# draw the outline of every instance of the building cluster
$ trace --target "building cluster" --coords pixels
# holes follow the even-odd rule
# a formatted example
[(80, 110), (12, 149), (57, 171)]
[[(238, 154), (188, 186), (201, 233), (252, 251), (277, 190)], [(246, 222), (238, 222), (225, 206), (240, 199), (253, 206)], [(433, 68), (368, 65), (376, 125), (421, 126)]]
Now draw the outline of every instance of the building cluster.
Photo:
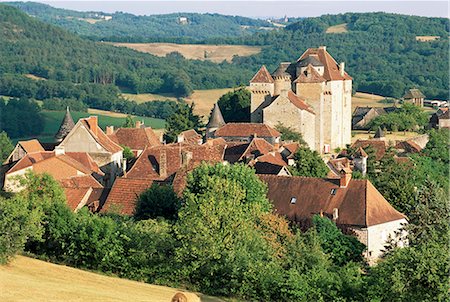
[[(16, 178), (30, 171), (50, 174), (60, 183), (66, 195), (68, 204), (74, 212), (85, 206), (95, 213), (116, 213), (124, 215), (133, 215), (139, 196), (154, 184), (170, 184), (177, 194), (181, 195), (185, 187), (188, 173), (203, 163), (218, 164), (230, 164), (241, 163), (252, 167), (258, 176), (268, 187), (268, 197), (273, 203), (276, 212), (301, 225), (307, 223), (314, 214), (328, 217), (344, 228), (352, 230), (360, 241), (367, 245), (366, 257), (372, 262), (381, 255), (388, 239), (399, 238), (398, 245), (407, 244), (401, 234), (403, 225), (407, 223), (407, 217), (393, 208), (368, 179), (352, 179), (352, 173), (356, 170), (366, 174), (369, 146), (374, 152), (375, 159), (381, 159), (391, 146), (385, 140), (383, 130), (379, 128), (373, 139), (356, 141), (351, 145), (351, 126), (365, 127), (368, 118), (390, 109), (358, 109), (352, 120), (351, 109), (352, 78), (345, 72), (343, 63), (339, 64), (327, 53), (325, 46), (315, 49), (308, 49), (295, 63), (282, 63), (272, 74), (263, 66), (250, 82), (251, 92), (251, 123), (226, 123), (217, 104), (212, 109), (204, 136), (191, 129), (180, 133), (176, 142), (167, 144), (149, 127), (138, 121), (135, 128), (121, 128), (107, 127), (105, 132), (99, 127), (97, 117), (93, 116), (74, 122), (68, 110), (56, 137), (56, 145), (43, 147), (37, 140), (20, 141), (5, 163), (4, 190), (16, 192), (23, 189)], [(274, 128), (280, 123), (301, 132), (309, 148), (324, 154), (335, 148), (344, 148), (350, 144), (351, 155), (344, 151), (328, 159), (329, 174), (324, 178), (300, 177), (292, 176), (289, 167), (295, 165), (295, 154), (301, 146), (298, 142), (282, 141), (280, 132)], [(425, 146), (428, 139), (425, 135), (404, 141), (396, 142), (394, 146), (402, 154), (418, 152)], [(131, 150), (136, 158), (127, 161), (122, 154), (124, 145)], [(396, 157), (397, 161), (407, 161), (407, 157)]]

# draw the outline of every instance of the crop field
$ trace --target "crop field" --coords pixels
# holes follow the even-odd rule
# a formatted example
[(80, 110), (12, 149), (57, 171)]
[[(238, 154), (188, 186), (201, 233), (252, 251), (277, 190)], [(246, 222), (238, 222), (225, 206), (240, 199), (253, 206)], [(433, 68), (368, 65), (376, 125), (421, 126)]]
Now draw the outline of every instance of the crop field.
[[(159, 286), (113, 277), (106, 276), (69, 267), (50, 263), (22, 256), (19, 256), (8, 265), (0, 266), (0, 301), (6, 302), (13, 301), (33, 301), (37, 302), (44, 301), (136, 301), (159, 302), (170, 302), (172, 297), (179, 290), (169, 287)], [(199, 295), (202, 302), (223, 302), (221, 299)]]
[(207, 60), (214, 62), (219, 63), (225, 60), (231, 62), (234, 55), (243, 56), (248, 56), (257, 54), (261, 51), (261, 47), (241, 45), (209, 45), (187, 44), (163, 43), (112, 43), (114, 46), (130, 48), (140, 52), (149, 53), (158, 56), (163, 57), (172, 52), (178, 52), (183, 55), (186, 59)]
[(348, 32), (347, 25), (347, 23), (343, 23), (341, 24), (340, 24), (328, 27), (326, 31), (326, 33), (344, 33)]
[(385, 107), (392, 106), (392, 104), (382, 103), (381, 100), (385, 99), (385, 97), (378, 95), (367, 93), (360, 92), (356, 92), (352, 97), (352, 109), (353, 109), (358, 106), (361, 107), (367, 106), (370, 107)]

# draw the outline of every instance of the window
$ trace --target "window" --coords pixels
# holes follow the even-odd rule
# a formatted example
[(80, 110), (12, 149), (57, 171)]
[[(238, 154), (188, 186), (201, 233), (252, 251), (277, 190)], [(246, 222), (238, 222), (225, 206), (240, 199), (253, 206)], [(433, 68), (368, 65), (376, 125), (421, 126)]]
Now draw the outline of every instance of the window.
[(290, 203), (292, 204), (296, 204), (296, 200), (297, 201), (296, 197), (292, 197)]
[(337, 188), (336, 190), (336, 188), (332, 188), (334, 189), (331, 189), (331, 195), (336, 195)]

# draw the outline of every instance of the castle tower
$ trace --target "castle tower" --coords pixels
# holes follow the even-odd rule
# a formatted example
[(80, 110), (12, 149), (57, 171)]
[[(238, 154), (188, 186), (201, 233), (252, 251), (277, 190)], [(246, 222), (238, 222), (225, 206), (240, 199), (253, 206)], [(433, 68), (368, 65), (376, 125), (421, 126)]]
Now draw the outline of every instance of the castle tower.
[(275, 96), (280, 95), (282, 90), (288, 90), (286, 91), (292, 90), (292, 82), (291, 75), (290, 73), (292, 68), (290, 67), (292, 66), (290, 62), (282, 62), (284, 63), (280, 63), (279, 67), (275, 70), (272, 76), (274, 80), (274, 94)]
[(361, 172), (363, 176), (365, 176), (367, 172), (367, 162), (368, 156), (366, 152), (360, 147), (358, 149), (353, 156), (353, 161), (355, 169)]
[(57, 143), (62, 142), (63, 139), (68, 135), (70, 131), (74, 128), (75, 124), (73, 120), (69, 111), (69, 107), (67, 105), (66, 112), (66, 113), (58, 131), (55, 136), (55, 139)]
[(208, 123), (206, 127), (206, 139), (211, 138), (214, 136), (214, 132), (219, 128), (226, 124), (223, 117), (217, 102), (215, 103), (210, 115), (210, 117)]
[(251, 122), (256, 123), (262, 123), (263, 119), (262, 114), (262, 109), (268, 105), (271, 101), (274, 94), (274, 80), (270, 74), (264, 64), (260, 69), (250, 81), (251, 99), (251, 106), (250, 110), (251, 116)]

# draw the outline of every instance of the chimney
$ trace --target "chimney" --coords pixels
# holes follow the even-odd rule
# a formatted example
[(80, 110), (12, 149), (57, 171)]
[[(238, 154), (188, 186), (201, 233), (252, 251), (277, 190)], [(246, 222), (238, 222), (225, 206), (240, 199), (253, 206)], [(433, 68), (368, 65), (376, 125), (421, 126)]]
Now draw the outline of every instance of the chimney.
[(93, 132), (96, 137), (98, 134), (98, 117), (96, 116), (89, 116), (91, 117), (87, 118), (87, 122), (91, 131)]
[(183, 167), (187, 167), (189, 164), (193, 156), (193, 154), (192, 152), (183, 150), (181, 154), (182, 158), (182, 165)]
[(64, 146), (59, 146), (61, 145), (57, 146), (56, 146), (54, 150), (55, 154), (55, 156), (61, 155), (65, 154), (65, 151)]
[(326, 51), (326, 46), (319, 46), (319, 49)]
[(348, 168), (345, 168), (340, 171), (340, 188), (346, 188), (348, 185), (351, 179), (352, 175), (352, 171)]
[(107, 126), (106, 129), (106, 134), (108, 135), (112, 135), (114, 131), (114, 126)]
[(123, 176), (126, 177), (127, 175), (127, 160), (126, 158), (122, 158), (122, 166)]
[(341, 76), (344, 76), (345, 72), (345, 63), (343, 62), (341, 62), (339, 66), (339, 68)]
[(337, 208), (333, 208), (333, 221), (336, 222), (338, 218), (338, 210)]
[(184, 135), (185, 134), (181, 133), (177, 136), (177, 143), (181, 143), (184, 142)]
[(159, 165), (159, 173), (160, 177), (164, 179), (167, 178), (167, 159), (166, 150), (165, 148), (161, 148), (160, 154)]
[(135, 122), (135, 128), (141, 128), (142, 124), (142, 122), (138, 120), (138, 121)]

